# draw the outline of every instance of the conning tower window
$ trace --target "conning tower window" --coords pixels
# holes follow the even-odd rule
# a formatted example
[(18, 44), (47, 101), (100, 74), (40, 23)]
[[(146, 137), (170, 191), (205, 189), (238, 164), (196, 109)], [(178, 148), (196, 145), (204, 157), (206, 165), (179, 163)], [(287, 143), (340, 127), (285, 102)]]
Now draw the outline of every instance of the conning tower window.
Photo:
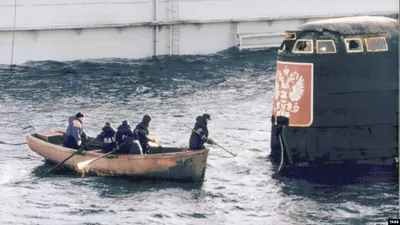
[(347, 52), (352, 53), (358, 52), (362, 52), (364, 51), (361, 39), (359, 38), (351, 38), (347, 39), (344, 39), (347, 51)]
[(336, 48), (335, 44), (333, 40), (317, 40), (317, 49), (316, 49), (318, 54), (327, 54), (336, 53)]
[(293, 53), (310, 54), (314, 52), (313, 44), (313, 40), (305, 39), (298, 39), (295, 43), (295, 44), (292, 51)]
[(388, 49), (387, 43), (385, 37), (376, 37), (374, 38), (365, 38), (366, 47), (368, 52), (376, 52), (387, 51)]

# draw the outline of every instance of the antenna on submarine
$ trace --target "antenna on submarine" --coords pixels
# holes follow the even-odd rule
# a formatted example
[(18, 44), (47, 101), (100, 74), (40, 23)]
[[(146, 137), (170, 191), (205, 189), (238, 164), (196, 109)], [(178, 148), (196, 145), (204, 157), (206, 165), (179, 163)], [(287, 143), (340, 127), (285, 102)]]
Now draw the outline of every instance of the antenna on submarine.
[(11, 59), (10, 63), (11, 75), (13, 74), (13, 60), (14, 50), (15, 34), (16, 18), (16, 14), (17, 0), (14, 0), (14, 10), (13, 27), (12, 43), (11, 54)]

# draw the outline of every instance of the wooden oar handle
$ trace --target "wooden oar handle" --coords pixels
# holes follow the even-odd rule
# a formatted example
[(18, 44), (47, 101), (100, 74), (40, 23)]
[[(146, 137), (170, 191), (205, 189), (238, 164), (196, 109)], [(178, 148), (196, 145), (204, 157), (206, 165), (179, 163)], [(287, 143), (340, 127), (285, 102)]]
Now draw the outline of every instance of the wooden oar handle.
[(237, 156), (237, 154), (235, 154), (229, 151), (218, 144), (214, 142), (214, 144), (221, 148), (222, 149), (226, 151), (232, 155), (235, 156)]
[[(213, 140), (213, 144), (217, 145), (217, 146), (231, 154), (231, 155), (236, 156), (237, 156), (237, 155), (227, 150), (218, 144), (214, 141)], [(185, 126), (189, 129), (201, 136), (201, 134), (195, 130), (185, 124), (183, 125)]]
[(156, 142), (159, 146), (163, 148), (164, 146), (162, 144), (155, 140), (155, 144)]
[(147, 139), (148, 139), (157, 144), (158, 145), (160, 146), (158, 147), (165, 147), (163, 145), (154, 138), (147, 135), (146, 134)]
[(187, 125), (185, 123), (184, 126), (185, 126), (189, 129), (201, 136), (201, 134)]
[(80, 170), (82, 170), (89, 165), (94, 162), (102, 158), (107, 156), (108, 155), (115, 153), (116, 149), (113, 150), (107, 153), (92, 159), (80, 162), (81, 163), (77, 163), (77, 168)]

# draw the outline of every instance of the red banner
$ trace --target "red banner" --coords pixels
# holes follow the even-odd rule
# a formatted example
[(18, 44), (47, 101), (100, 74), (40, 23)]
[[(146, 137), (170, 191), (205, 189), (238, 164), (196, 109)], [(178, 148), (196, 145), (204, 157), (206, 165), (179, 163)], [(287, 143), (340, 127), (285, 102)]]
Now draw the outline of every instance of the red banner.
[(311, 125), (313, 121), (313, 63), (306, 63), (284, 62), (278, 61), (277, 63), (276, 72), (275, 91), (274, 98), (273, 113), (276, 122), (276, 116), (284, 116), (289, 118), (289, 126), (300, 127), (307, 127)]

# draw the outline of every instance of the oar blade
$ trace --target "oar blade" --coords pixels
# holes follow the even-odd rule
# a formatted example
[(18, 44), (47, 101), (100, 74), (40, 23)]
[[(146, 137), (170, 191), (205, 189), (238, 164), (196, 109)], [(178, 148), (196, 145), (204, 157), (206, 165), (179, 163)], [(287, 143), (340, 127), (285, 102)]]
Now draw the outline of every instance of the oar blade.
[(89, 160), (87, 160), (79, 163), (77, 164), (77, 168), (80, 170), (82, 170), (86, 167), (93, 161), (95, 160), (93, 159)]

